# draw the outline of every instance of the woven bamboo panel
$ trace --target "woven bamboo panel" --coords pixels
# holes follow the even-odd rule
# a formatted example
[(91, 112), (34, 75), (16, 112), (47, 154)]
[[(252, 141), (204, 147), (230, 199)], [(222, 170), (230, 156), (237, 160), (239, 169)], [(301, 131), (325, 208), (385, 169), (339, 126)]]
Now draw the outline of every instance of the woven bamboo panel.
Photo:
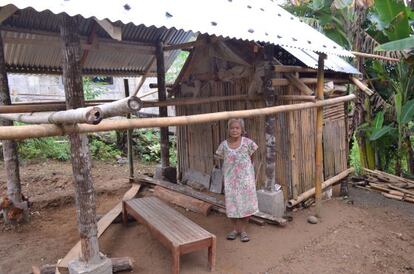
[[(316, 110), (311, 109), (287, 113), (276, 114), (276, 130), (275, 134), (276, 140), (276, 182), (282, 186), (286, 198), (291, 198), (304, 192), (314, 186), (315, 158), (315, 132)], [(178, 169), (181, 174), (190, 168), (209, 174), (214, 166), (213, 154), (222, 140), (227, 139), (227, 121), (220, 121), (211, 123), (177, 127), (178, 138), (177, 142), (178, 152)], [(346, 168), (346, 132), (344, 120), (344, 106), (340, 104), (323, 110), (325, 115), (324, 142), (324, 151), (325, 179), (335, 175)], [(265, 180), (265, 148), (264, 117), (245, 119), (247, 135), (259, 145), (259, 149), (254, 156), (254, 165), (257, 172), (257, 187), (261, 189)], [(194, 114), (265, 107), (264, 102), (260, 101), (224, 101), (199, 105), (176, 107), (177, 115), (189, 115)], [(248, 79), (244, 79), (228, 82), (209, 81), (209, 87), (203, 89), (198, 97), (227, 96), (247, 93), (248, 85)], [(283, 87), (278, 90), (278, 94), (301, 94), (292, 87)], [(294, 102), (282, 102), (285, 104)]]

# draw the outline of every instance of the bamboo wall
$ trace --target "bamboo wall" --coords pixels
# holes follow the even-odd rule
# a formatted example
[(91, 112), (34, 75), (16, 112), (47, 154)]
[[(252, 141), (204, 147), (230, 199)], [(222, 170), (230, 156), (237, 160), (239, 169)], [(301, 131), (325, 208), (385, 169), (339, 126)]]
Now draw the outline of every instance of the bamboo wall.
[[(316, 110), (310, 109), (288, 113), (281, 113), (276, 115), (276, 181), (283, 187), (285, 198), (292, 198), (313, 187), (314, 181), (315, 159), (315, 130)], [(225, 140), (227, 136), (227, 121), (221, 121), (212, 123), (197, 125), (182, 126), (177, 128), (178, 164), (178, 171), (182, 174), (189, 169), (194, 169), (209, 175), (214, 165), (213, 155), (221, 141)], [(344, 105), (340, 104), (325, 110), (324, 117), (327, 119), (324, 126), (324, 152), (325, 178), (331, 177), (346, 169), (347, 165), (346, 136), (346, 130), (344, 116)], [(254, 156), (254, 163), (258, 178), (257, 183), (258, 189), (264, 185), (265, 155), (264, 116), (245, 120), (247, 135), (259, 145), (259, 149)], [(181, 106), (176, 108), (177, 115), (187, 115), (212, 112), (236, 110), (264, 107), (264, 101), (231, 101), (189, 106)], [(247, 93), (249, 82), (246, 78), (229, 82), (210, 81), (200, 92), (199, 97), (227, 96)], [(299, 94), (299, 91), (290, 86), (277, 88), (277, 94)], [(286, 105), (290, 102), (282, 102)]]

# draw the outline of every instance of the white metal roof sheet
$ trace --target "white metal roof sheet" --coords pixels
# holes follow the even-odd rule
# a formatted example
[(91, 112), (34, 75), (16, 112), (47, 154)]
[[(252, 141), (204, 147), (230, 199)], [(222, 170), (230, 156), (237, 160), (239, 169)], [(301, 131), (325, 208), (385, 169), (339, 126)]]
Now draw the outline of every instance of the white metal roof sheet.
[[(324, 63), (325, 67), (325, 70), (331, 70), (337, 72), (341, 72), (351, 74), (360, 74), (360, 72), (354, 67), (340, 57), (332, 55), (327, 55), (327, 58)], [(285, 50), (304, 63), (306, 66), (317, 69), (318, 65), (318, 55), (311, 51), (300, 49), (285, 47), (282, 46)]]
[(88, 0), (56, 0), (52, 1), (38, 0), (0, 0), (0, 6), (11, 4), (21, 9), (30, 7), (38, 11), (50, 10), (53, 14), (66, 13), (71, 16), (80, 15), (86, 18), (95, 17), (99, 19), (107, 19), (113, 22), (120, 21), (125, 24), (132, 23), (138, 25), (172, 28), (235, 39), (268, 43), (294, 48), (343, 56), (353, 56), (351, 53), (300, 20), (279, 6), (272, 0), (253, 1), (249, 0), (162, 0), (114, 0), (110, 1)]

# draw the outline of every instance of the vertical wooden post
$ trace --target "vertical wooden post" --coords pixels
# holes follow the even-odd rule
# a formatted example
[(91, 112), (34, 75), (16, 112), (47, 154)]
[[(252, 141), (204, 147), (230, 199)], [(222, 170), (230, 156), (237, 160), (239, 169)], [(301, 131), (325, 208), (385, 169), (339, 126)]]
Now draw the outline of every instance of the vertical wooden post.
[[(95, 196), (92, 180), (90, 155), (87, 136), (84, 134), (73, 133), (68, 136), (70, 144), (73, 178), (75, 189), (75, 197), (77, 209), (77, 217), (78, 225), (81, 241), (81, 249), (80, 260), (88, 264), (94, 264), (100, 261), (97, 233)], [(63, 78), (66, 100), (67, 109), (71, 109), (85, 106), (80, 62), (81, 56), (80, 40), (77, 33), (78, 31), (74, 19), (66, 15), (61, 15), (60, 26), (60, 31), (62, 42), (63, 68)]]
[[(266, 176), (265, 189), (268, 191), (275, 191), (275, 161), (276, 157), (275, 142), (275, 115), (270, 115), (265, 117), (265, 129), (266, 151), (266, 165), (265, 172)], [(264, 48), (264, 83), (263, 92), (265, 100), (266, 107), (274, 106), (275, 102), (275, 94), (273, 89), (271, 80), (273, 77), (274, 71), (272, 70), (273, 66), (272, 64), (274, 53), (274, 45), (266, 45)]]
[[(164, 54), (163, 48), (163, 44), (161, 41), (157, 43), (156, 49), (157, 69), (158, 96), (159, 101), (165, 101), (166, 99), (165, 73)], [(160, 129), (161, 139), (160, 137), (161, 149), (161, 168), (165, 168), (169, 166), (169, 146), (168, 127), (162, 127)], [(159, 107), (159, 111), (160, 117), (167, 117), (168, 115), (167, 111), (167, 107)]]
[[(128, 130), (127, 131), (127, 147), (128, 153), (129, 173), (129, 179), (131, 182), (134, 177), (134, 171), (133, 158), (133, 154), (132, 139), (133, 131), (134, 130), (130, 129)], [(124, 83), (125, 97), (129, 97), (130, 95), (129, 88), (129, 84), (128, 79), (124, 79)], [(131, 115), (129, 114), (127, 114), (127, 119), (131, 119)]]
[[(316, 152), (315, 159), (315, 203), (316, 215), (321, 218), (321, 202), (322, 192), (323, 170), (323, 115), (323, 107), (317, 107), (316, 124), (316, 144), (315, 148)], [(324, 54), (319, 54), (318, 65), (317, 77), (317, 81), (316, 100), (324, 100), (324, 60), (327, 56)]]
[[(7, 180), (7, 196), (11, 199), (14, 204), (18, 205), (22, 202), (21, 189), (18, 154), (17, 145), (16, 141), (10, 140), (2, 140), (3, 148), (3, 154)], [(11, 105), (11, 100), (6, 69), (6, 64), (4, 54), (4, 46), (2, 38), (0, 34), (0, 105)], [(1, 126), (12, 126), (13, 122), (5, 120), (1, 120)], [(8, 222), (6, 218), (6, 214), (4, 214), (5, 221)]]

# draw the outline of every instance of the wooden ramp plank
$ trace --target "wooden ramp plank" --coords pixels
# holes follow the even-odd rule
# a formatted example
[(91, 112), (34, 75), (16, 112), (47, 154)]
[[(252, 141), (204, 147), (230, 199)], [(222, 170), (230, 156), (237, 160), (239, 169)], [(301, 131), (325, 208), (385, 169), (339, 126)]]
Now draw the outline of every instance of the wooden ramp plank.
[[(122, 202), (134, 198), (137, 194), (139, 190), (141, 185), (135, 183), (124, 195), (122, 201), (117, 204), (107, 213), (99, 220), (97, 224), (98, 230), (98, 239), (105, 231), (115, 219), (117, 217), (121, 214), (122, 210)], [(68, 263), (75, 258), (79, 257), (81, 249), (81, 243), (79, 240), (76, 245), (71, 249), (63, 259), (58, 262), (57, 266), (61, 274), (62, 273), (67, 273)]]

